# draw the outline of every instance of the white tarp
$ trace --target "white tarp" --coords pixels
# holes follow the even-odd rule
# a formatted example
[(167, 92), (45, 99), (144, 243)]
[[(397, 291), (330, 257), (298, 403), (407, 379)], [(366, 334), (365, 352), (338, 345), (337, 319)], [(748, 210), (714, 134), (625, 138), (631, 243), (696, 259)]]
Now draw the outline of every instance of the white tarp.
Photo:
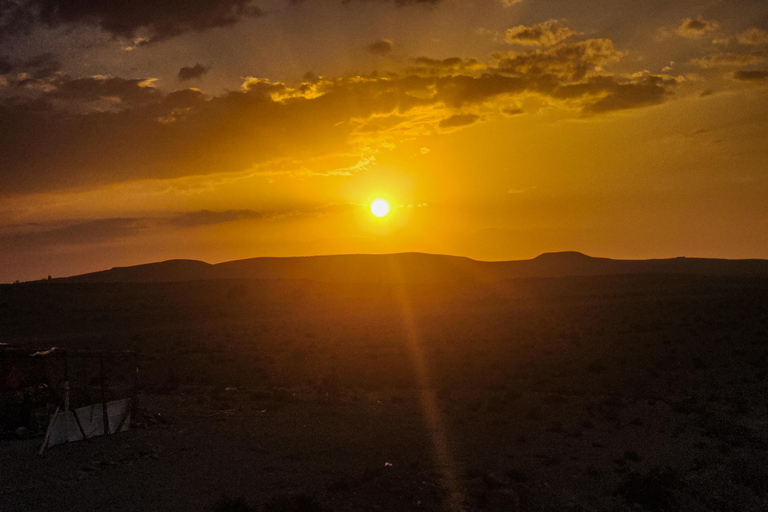
[[(83, 436), (72, 411), (65, 411), (57, 410), (51, 419), (43, 446), (41, 451), (47, 447), (62, 443), (83, 440)], [(103, 405), (99, 403), (75, 409), (86, 438), (105, 435), (104, 426)], [(108, 424), (110, 433), (115, 433), (122, 419), (121, 432), (129, 429), (130, 421), (129, 398), (107, 402), (107, 408)]]

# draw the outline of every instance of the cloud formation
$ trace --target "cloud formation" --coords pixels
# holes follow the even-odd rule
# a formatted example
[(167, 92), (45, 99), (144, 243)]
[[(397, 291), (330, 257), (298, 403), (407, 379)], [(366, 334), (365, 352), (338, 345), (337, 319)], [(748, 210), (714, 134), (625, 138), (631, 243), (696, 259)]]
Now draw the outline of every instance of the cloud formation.
[(768, 45), (768, 31), (757, 28), (750, 28), (736, 35), (736, 40), (741, 44), (758, 46), (759, 45)]
[(150, 223), (147, 219), (137, 218), (108, 218), (93, 220), (82, 220), (67, 224), (55, 223), (40, 225), (14, 226), (13, 232), (0, 234), (0, 242), (8, 251), (19, 251), (44, 248), (56, 245), (88, 244), (104, 242), (127, 236), (135, 235), (147, 229)]
[(696, 39), (700, 38), (706, 34), (715, 31), (720, 27), (718, 22), (710, 20), (706, 20), (701, 17), (698, 17), (694, 19), (690, 18), (686, 18), (676, 30), (677, 34), (683, 37), (691, 39)]
[(453, 74), (481, 70), (486, 68), (486, 65), (475, 59), (463, 59), (456, 57), (451, 57), (443, 59), (435, 59), (427, 57), (419, 57), (413, 60), (414, 65), (407, 67), (405, 71), (409, 73), (425, 75), (436, 75)]
[[(632, 80), (601, 77), (591, 79), (588, 83), (596, 90), (602, 90), (602, 97), (585, 107), (585, 111), (592, 113), (600, 113), (644, 107), (660, 104), (671, 94), (670, 88), (677, 84), (677, 79), (651, 75), (636, 80)], [(577, 85), (570, 88), (576, 91), (581, 88)]]
[(548, 20), (548, 21), (530, 26), (520, 25), (516, 27), (508, 29), (505, 34), (505, 40), (509, 43), (537, 46), (553, 46), (578, 33), (563, 25), (557, 20)]
[(473, 124), (479, 120), (480, 116), (472, 114), (457, 114), (440, 121), (439, 124), (439, 128), (454, 128), (467, 126)]
[(541, 49), (526, 53), (518, 53), (512, 52), (495, 54), (498, 60), (497, 69), (505, 74), (526, 75), (554, 75), (562, 79), (579, 80), (585, 77), (588, 73), (601, 70), (603, 66), (619, 60), (623, 57), (624, 53), (615, 49), (612, 41), (607, 39), (591, 39), (583, 42), (563, 44), (545, 49)]
[(706, 57), (692, 60), (692, 61), (700, 67), (705, 69), (719, 67), (743, 67), (758, 64), (764, 61), (765, 59), (756, 55), (746, 54), (727, 53), (723, 52)]
[(20, 60), (16, 60), (0, 55), (0, 75), (5, 75), (15, 73), (23, 73), (29, 77), (35, 78), (38, 77), (49, 76), (61, 69), (61, 64), (51, 53), (45, 53), (29, 58)]
[(159, 231), (165, 229), (194, 228), (247, 220), (265, 220), (289, 217), (302, 217), (343, 214), (358, 210), (361, 206), (348, 203), (312, 206), (296, 209), (262, 211), (248, 210), (226, 210), (222, 211), (200, 210), (153, 217), (121, 217), (97, 219), (83, 219), (67, 222), (60, 222), (7, 226), (0, 232), (0, 243), (7, 251), (21, 251), (44, 248), (60, 245), (70, 246), (106, 243), (116, 240)]
[(372, 54), (381, 56), (389, 54), (392, 50), (393, 46), (393, 41), (386, 39), (382, 40), (376, 41), (368, 45), (367, 48), (368, 52)]
[(149, 78), (129, 79), (96, 75), (97, 76), (73, 79), (66, 77), (50, 82), (54, 88), (46, 95), (50, 98), (67, 100), (71, 102), (79, 102), (88, 103), (103, 100), (109, 100), (121, 106), (135, 106), (150, 103), (161, 97), (162, 93), (152, 86), (154, 80)]
[[(211, 97), (193, 88), (165, 92), (152, 79), (97, 76), (73, 78), (61, 73), (49, 60), (1, 65), (15, 77), (24, 73), (20, 67), (27, 64), (39, 87), (23, 87), (24, 95), (0, 97), (0, 132), (8, 134), (0, 140), (0, 158), (3, 162), (0, 190), (5, 194), (65, 188), (86, 183), (92, 186), (149, 177), (166, 178), (224, 172), (241, 172), (275, 160), (307, 161), (322, 155), (356, 155), (357, 164), (318, 171), (305, 168), (307, 175), (352, 174), (373, 165), (377, 145), (391, 145), (419, 133), (435, 133), (447, 129), (456, 129), (497, 116), (520, 98), (531, 94), (548, 103), (592, 115), (654, 105), (667, 100), (678, 81), (673, 77), (643, 73), (628, 76), (611, 73), (605, 68), (624, 56), (609, 39), (592, 39), (577, 42), (532, 46), (525, 52), (500, 52), (484, 63), (475, 59), (418, 57), (404, 71), (334, 78), (314, 76), (295, 86), (256, 77), (246, 77), (240, 90)], [(513, 108), (507, 115), (520, 113)]]
[(200, 78), (209, 71), (209, 68), (198, 63), (194, 66), (184, 66), (178, 71), (177, 77), (179, 81), (186, 81)]
[(742, 81), (762, 81), (768, 79), (768, 70), (740, 70), (733, 73), (734, 79)]

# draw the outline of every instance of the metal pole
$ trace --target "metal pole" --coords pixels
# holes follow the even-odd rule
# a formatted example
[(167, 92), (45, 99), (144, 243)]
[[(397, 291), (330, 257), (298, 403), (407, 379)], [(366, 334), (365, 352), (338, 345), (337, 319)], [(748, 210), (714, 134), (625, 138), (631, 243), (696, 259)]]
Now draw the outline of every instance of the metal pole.
[(111, 434), (109, 423), (107, 407), (106, 394), (104, 371), (104, 361), (103, 354), (99, 354), (100, 366), (101, 395), (102, 400), (104, 433), (107, 435)]

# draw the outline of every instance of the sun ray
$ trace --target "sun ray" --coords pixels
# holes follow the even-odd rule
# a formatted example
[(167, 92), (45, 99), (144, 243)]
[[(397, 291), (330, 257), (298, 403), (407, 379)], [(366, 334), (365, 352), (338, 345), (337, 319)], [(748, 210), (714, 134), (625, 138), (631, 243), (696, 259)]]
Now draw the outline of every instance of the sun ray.
[(411, 303), (406, 284), (403, 279), (404, 274), (399, 265), (397, 258), (389, 258), (389, 268), (397, 299), (400, 304), (401, 312), (406, 334), (406, 340), (414, 370), (420, 405), (425, 422), (431, 436), (436, 462), (436, 468), (441, 479), (441, 485), (447, 496), (443, 507), (449, 512), (460, 512), (464, 510), (462, 506), (463, 498), (459, 485), (457, 466), (450, 449), (447, 433), (439, 407), (433, 382), (430, 375), (429, 362), (423, 346), (423, 338), (419, 330), (413, 308)]

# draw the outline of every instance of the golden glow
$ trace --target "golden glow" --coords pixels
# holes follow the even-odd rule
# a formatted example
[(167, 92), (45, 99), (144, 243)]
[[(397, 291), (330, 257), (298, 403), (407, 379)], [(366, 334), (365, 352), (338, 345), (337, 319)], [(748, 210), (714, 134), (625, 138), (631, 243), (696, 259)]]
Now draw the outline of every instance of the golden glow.
[[(545, 252), (573, 250), (612, 258), (647, 259), (681, 255), (726, 258), (768, 258), (765, 232), (768, 153), (768, 79), (759, 52), (768, 47), (762, 13), (737, 1), (698, 13), (671, 8), (645, 17), (622, 17), (619, 30), (605, 30), (606, 12), (598, 8), (588, 17), (578, 2), (557, 2), (557, 9), (515, 0), (477, 2), (470, 19), (464, 2), (429, 2), (433, 9), (406, 8), (413, 0), (371, 2), (373, 25), (365, 28), (338, 2), (304, 2), (281, 12), (279, 25), (225, 13), (226, 28), (202, 30), (222, 23), (213, 7), (204, 12), (216, 18), (202, 23), (198, 13), (169, 13), (162, 24), (134, 15), (120, 31), (110, 25), (83, 9), (62, 23), (93, 28), (41, 38), (39, 30), (23, 31), (4, 52), (15, 71), (0, 75), (0, 104), (20, 127), (8, 144), (0, 143), (0, 222), (0, 283), (76, 274), (176, 258), (220, 262), (264, 256), (421, 252), (457, 255), (483, 260), (529, 259)], [(163, 57), (179, 45), (206, 46), (205, 64), (186, 68), (177, 81), (181, 62)], [(129, 41), (130, 67), (105, 32), (121, 37), (130, 31), (147, 37)], [(25, 55), (29, 46), (46, 53), (72, 55), (54, 66)], [(59, 138), (52, 141), (41, 118), (60, 120)], [(483, 27), (499, 35), (470, 38), (458, 37)], [(295, 49), (309, 47), (318, 39), (326, 42), (297, 59)], [(15, 108), (22, 96), (42, 109)], [(34, 77), (36, 86), (19, 89), (23, 75)], [(304, 28), (285, 34), (283, 25)], [(266, 45), (280, 53), (256, 51)]]
[(380, 218), (384, 217), (389, 214), (390, 210), (390, 205), (386, 200), (382, 199), (376, 199), (371, 203), (370, 208), (372, 214), (377, 217)]

